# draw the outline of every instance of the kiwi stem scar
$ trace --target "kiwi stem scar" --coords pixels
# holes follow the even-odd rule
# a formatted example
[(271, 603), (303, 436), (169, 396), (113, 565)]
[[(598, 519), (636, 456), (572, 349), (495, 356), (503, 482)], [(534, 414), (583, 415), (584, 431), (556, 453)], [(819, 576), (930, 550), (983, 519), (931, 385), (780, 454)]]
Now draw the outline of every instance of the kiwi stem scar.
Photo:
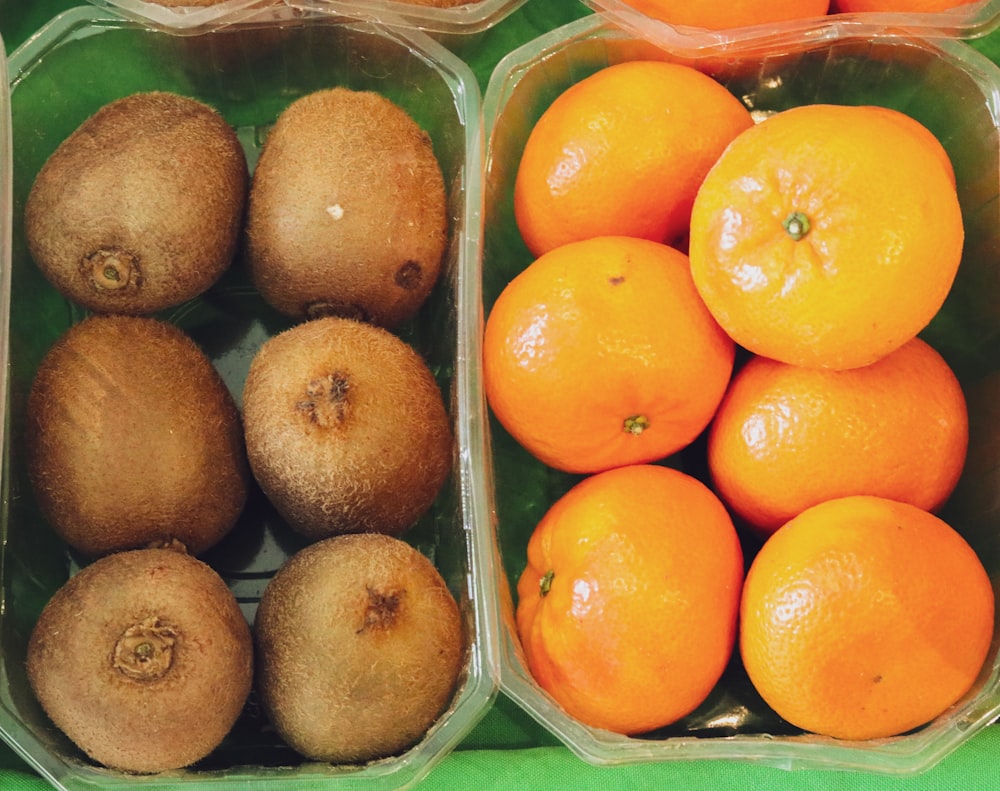
[(173, 661), (175, 644), (178, 636), (176, 631), (155, 617), (151, 617), (125, 628), (114, 647), (112, 657), (112, 665), (125, 676), (140, 682), (149, 682), (162, 677), (169, 671)]
[(369, 631), (382, 630), (387, 630), (398, 617), (402, 605), (403, 591), (396, 591), (384, 592), (368, 586), (367, 590), (368, 598), (368, 604), (365, 611), (362, 626), (357, 630), (358, 634)]
[(141, 276), (137, 257), (125, 250), (116, 248), (95, 250), (85, 257), (81, 264), (83, 274), (89, 277), (93, 287), (100, 291), (116, 291), (130, 287), (135, 288), (141, 285)]
[(343, 424), (347, 418), (350, 400), (351, 380), (347, 372), (335, 371), (329, 375), (311, 380), (305, 388), (304, 398), (297, 403), (297, 409), (308, 417), (311, 422), (323, 427)]
[(798, 211), (793, 211), (783, 220), (782, 225), (785, 230), (794, 241), (799, 241), (805, 237), (809, 232), (811, 228), (811, 224), (807, 215)]

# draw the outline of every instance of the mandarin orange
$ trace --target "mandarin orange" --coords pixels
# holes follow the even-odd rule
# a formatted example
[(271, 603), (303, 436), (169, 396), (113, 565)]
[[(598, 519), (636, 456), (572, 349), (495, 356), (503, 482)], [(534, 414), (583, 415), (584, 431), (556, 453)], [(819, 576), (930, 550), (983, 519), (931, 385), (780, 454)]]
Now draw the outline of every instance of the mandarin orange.
[(631, 61), (608, 66), (567, 88), (544, 112), (529, 133), (515, 178), (514, 205), (516, 222), (527, 247), (536, 256), (568, 242), (603, 235), (628, 235), (671, 244), (686, 235), (692, 203), (702, 178), (730, 140), (753, 123), (748, 109), (717, 81), (687, 65), (656, 61)]
[(701, 301), (692, 283), (687, 256), (670, 246), (631, 237), (600, 237), (560, 246), (535, 260), (502, 290), (487, 318), (483, 342), (483, 379), (488, 402), (498, 420), (516, 440), (543, 463), (568, 472), (585, 473), (663, 458), (684, 447), (706, 428), (722, 398), (733, 367), (735, 344), (717, 325)]
[(825, 500), (853, 494), (881, 495), (933, 511), (941, 506), (954, 489), (962, 472), (969, 439), (967, 410), (962, 388), (947, 362), (927, 343), (917, 338), (871, 365), (843, 371), (803, 368), (755, 356), (735, 375), (713, 421), (708, 438), (708, 463), (715, 489), (733, 511), (766, 535), (805, 509)]
[(748, 675), (763, 699), (784, 719), (805, 730), (843, 739), (863, 740), (894, 736), (927, 723), (971, 690), (989, 652), (994, 628), (994, 596), (989, 576), (969, 544), (943, 520), (912, 505), (872, 496), (854, 496), (826, 501), (803, 512), (773, 534), (755, 557), (745, 580), (741, 604), (740, 652)]
[(517, 627), (530, 671), (538, 683), (571, 715), (587, 725), (626, 734), (639, 734), (676, 721), (699, 706), (717, 683), (733, 651), (743, 570), (742, 552), (736, 531), (722, 503), (702, 482), (675, 469), (653, 465), (619, 467), (584, 479), (548, 509), (529, 540), (527, 566), (518, 581)]
[(924, 125), (911, 116), (899, 111), (875, 105), (866, 106), (866, 112), (876, 115), (881, 115), (885, 122), (895, 124), (899, 127), (902, 134), (908, 136), (918, 146), (922, 146), (926, 149), (927, 155), (938, 160), (944, 170), (952, 188), (956, 188), (956, 177), (953, 164), (947, 151), (936, 136)]
[(913, 125), (888, 108), (818, 105), (799, 106), (773, 115), (737, 137), (714, 165), (698, 192), (692, 214), (689, 251), (696, 287), (715, 318), (737, 343), (758, 354), (792, 364), (840, 369), (870, 364), (912, 339), (930, 322), (950, 290), (961, 259), (964, 236), (962, 215), (947, 155), (929, 132), (915, 132)]
[(687, 26), (715, 30), (787, 21), (802, 18), (822, 16), (827, 13), (830, 0), (731, 0), (727, 2), (707, 2), (703, 0), (624, 0), (625, 4), (651, 17), (676, 26)]

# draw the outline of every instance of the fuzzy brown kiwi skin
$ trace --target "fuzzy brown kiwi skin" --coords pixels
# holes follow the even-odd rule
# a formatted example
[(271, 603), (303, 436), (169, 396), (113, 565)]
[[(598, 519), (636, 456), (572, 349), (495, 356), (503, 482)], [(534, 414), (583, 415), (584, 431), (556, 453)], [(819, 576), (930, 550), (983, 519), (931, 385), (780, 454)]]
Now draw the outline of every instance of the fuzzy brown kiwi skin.
[(393, 329), (412, 317), (425, 302), (439, 277), (448, 240), (448, 209), (443, 175), (429, 137), (404, 110), (376, 92), (333, 88), (311, 93), (292, 103), (279, 117), (266, 140), (251, 183), (247, 221), (247, 259), (252, 279), (265, 300), (282, 313), (300, 320), (335, 315), (362, 320)]
[(250, 628), (231, 592), (217, 573), (198, 559), (171, 549), (146, 549), (117, 553), (94, 562), (69, 579), (49, 601), (32, 630), (27, 649), (27, 671), (31, 689), (54, 724), (94, 761), (108, 767), (134, 773), (152, 773), (189, 766), (214, 750), (231, 730), (247, 699), (253, 679), (253, 649)]
[(243, 391), (243, 421), (248, 456), (253, 475), (272, 504), (293, 529), (313, 540), (344, 533), (375, 532), (402, 535), (430, 508), (451, 470), (454, 443), (450, 421), (439, 387), (423, 359), (414, 349), (389, 331), (366, 323), (335, 316), (302, 323), (268, 340), (253, 358)]
[(231, 394), (201, 349), (179, 328), (155, 318), (95, 315), (72, 327), (47, 351), (32, 383), (26, 408), (25, 447), (28, 474), (40, 511), (60, 537), (85, 556), (96, 557), (111, 552), (180, 540), (192, 554), (200, 554), (221, 540), (235, 524), (246, 501), (250, 479), (239, 414)]
[(253, 623), (257, 657), (257, 688), (264, 711), (286, 744), (308, 758), (342, 764), (363, 762), (400, 753), (418, 741), (451, 701), (465, 656), (463, 627), (458, 606), (437, 569), (424, 555), (402, 540), (379, 534), (357, 534), (329, 538), (301, 549), (275, 575), (264, 592)]
[(168, 92), (136, 93), (105, 105), (62, 142), (39, 171), (25, 204), (25, 235), (31, 257), (55, 288), (67, 298), (95, 312), (144, 315), (174, 306), (207, 290), (231, 264), (239, 242), (249, 185), (248, 164), (235, 132), (214, 109), (193, 99)]

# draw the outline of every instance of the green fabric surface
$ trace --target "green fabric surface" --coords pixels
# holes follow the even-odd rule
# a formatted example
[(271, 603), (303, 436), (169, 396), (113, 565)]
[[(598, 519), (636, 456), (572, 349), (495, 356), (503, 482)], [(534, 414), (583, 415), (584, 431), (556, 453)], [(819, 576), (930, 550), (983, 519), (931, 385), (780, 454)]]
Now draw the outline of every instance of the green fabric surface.
[[(683, 763), (644, 764), (619, 767), (593, 767), (581, 761), (565, 748), (552, 746), (529, 748), (513, 751), (482, 749), (460, 749), (446, 756), (418, 786), (421, 791), (436, 789), (451, 791), (545, 791), (560, 789), (579, 791), (641, 791), (654, 788), (690, 791), (719, 791), (723, 789), (758, 789), (772, 791), (996, 791), (1000, 750), (1000, 728), (994, 726), (985, 730), (935, 767), (919, 775), (899, 777), (853, 772), (788, 771), (749, 763), (699, 761)], [(49, 787), (43, 780), (25, 771), (0, 768), (0, 788), (4, 791), (43, 791)], [(322, 788), (322, 780), (314, 784), (296, 784), (303, 791)]]
[[(418, 787), (423, 791), (435, 789), (490, 791), (545, 791), (569, 788), (579, 791), (625, 791), (655, 788), (692, 791), (742, 788), (775, 791), (948, 791), (992, 791), (1000, 786), (1000, 724), (989, 727), (931, 769), (919, 775), (900, 777), (852, 772), (814, 771), (789, 771), (743, 762), (702, 761), (641, 764), (619, 767), (594, 767), (579, 759), (507, 697), (502, 695), (456, 750), (444, 758)], [(500, 56), (535, 36), (589, 12), (582, 4), (569, 0), (533, 0), (487, 33), (475, 49), (460, 54), (470, 63), (483, 91)], [(0, 32), (9, 53), (55, 14), (79, 4), (83, 0), (0, 0)], [(8, 747), (0, 741), (0, 791), (42, 791), (49, 787)], [(1000, 31), (973, 43), (974, 47), (995, 60), (1000, 59)], [(297, 789), (330, 787), (321, 781), (296, 785)]]

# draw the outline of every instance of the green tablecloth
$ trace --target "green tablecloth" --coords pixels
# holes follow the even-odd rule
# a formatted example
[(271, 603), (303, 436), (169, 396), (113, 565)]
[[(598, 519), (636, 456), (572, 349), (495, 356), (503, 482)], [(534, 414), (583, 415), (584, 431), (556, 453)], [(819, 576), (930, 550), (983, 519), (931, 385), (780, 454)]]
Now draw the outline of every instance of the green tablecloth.
[[(747, 788), (774, 791), (847, 791), (994, 791), (1000, 787), (1000, 725), (991, 726), (931, 770), (917, 776), (898, 778), (873, 774), (821, 771), (786, 771), (747, 763), (708, 761), (648, 764), (599, 769), (580, 760), (502, 694), (457, 750), (444, 758), (419, 786), (420, 790), (539, 791), (571, 788), (577, 791), (627, 791), (631, 789), (682, 789), (689, 791)], [(533, 0), (489, 32), (482, 46), (468, 58), (484, 92), (494, 64), (503, 54), (551, 28), (589, 12), (575, 0)], [(79, 4), (84, 0), (0, 0), (0, 30), (9, 53), (54, 15)], [(29, 769), (7, 746), (0, 742), (0, 791), (43, 791), (49, 786)], [(995, 60), (1000, 60), (1000, 31), (971, 44)]]

